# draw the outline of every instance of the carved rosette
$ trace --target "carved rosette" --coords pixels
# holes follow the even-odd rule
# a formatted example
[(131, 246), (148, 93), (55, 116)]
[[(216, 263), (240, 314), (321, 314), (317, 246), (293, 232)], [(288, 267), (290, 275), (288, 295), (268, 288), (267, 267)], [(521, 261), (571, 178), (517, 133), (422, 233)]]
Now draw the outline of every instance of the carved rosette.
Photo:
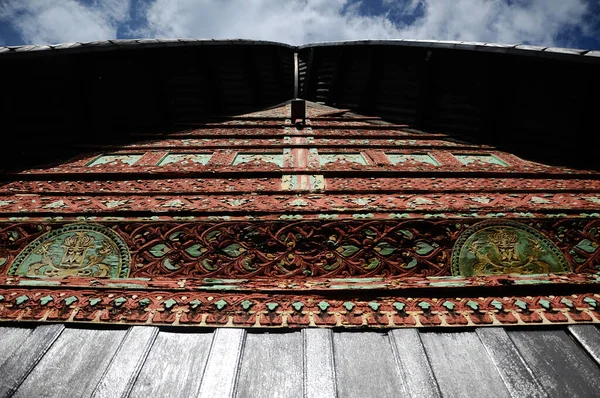
[(486, 221), (475, 225), (462, 233), (454, 246), (452, 260), (452, 271), (454, 275), (467, 276), (502, 274), (543, 274), (569, 272), (570, 268), (562, 252), (544, 235), (532, 227), (513, 221)]
[(9, 275), (36, 277), (65, 277), (69, 276), (82, 277), (98, 277), (125, 278), (129, 276), (130, 266), (130, 254), (127, 246), (116, 232), (100, 225), (90, 224), (74, 224), (65, 226), (45, 234), (35, 240), (24, 249), (17, 257), (8, 271)]

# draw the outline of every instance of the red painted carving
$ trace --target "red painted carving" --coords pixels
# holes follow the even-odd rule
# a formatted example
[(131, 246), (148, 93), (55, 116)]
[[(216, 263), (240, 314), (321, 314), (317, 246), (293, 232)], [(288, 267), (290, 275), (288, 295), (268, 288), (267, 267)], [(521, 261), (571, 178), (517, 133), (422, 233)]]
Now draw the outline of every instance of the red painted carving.
[[(338, 221), (236, 221), (175, 223), (155, 222), (151, 223), (135, 222), (102, 223), (118, 233), (128, 245), (132, 255), (131, 277), (156, 277), (215, 278), (256, 277), (309, 279), (319, 277), (380, 277), (439, 276), (450, 275), (449, 263), (451, 251), (460, 234), (478, 220), (463, 220), (459, 222), (452, 220), (429, 221), (423, 220), (376, 220), (372, 221), (342, 220)], [(560, 249), (575, 273), (596, 273), (600, 264), (600, 220), (572, 219), (520, 220), (525, 224), (543, 232)], [(28, 244), (47, 230), (60, 228), (63, 224), (47, 225), (33, 222), (5, 224), (0, 231), (0, 272), (7, 269), (14, 259)]]
[(163, 291), (142, 292), (135, 290), (114, 289), (110, 290), (74, 290), (64, 289), (58, 293), (55, 289), (10, 287), (0, 287), (0, 319), (18, 321), (64, 321), (167, 325), (263, 327), (302, 326), (337, 327), (368, 327), (385, 328), (391, 327), (470, 326), (551, 323), (600, 323), (597, 305), (600, 301), (600, 296), (591, 292), (574, 295), (538, 296), (532, 299), (547, 302), (547, 308), (527, 307), (531, 299), (525, 296), (479, 298), (475, 297), (449, 298), (425, 297), (373, 297), (367, 300), (349, 298), (335, 299), (319, 295), (290, 296), (278, 294), (198, 292), (188, 291), (175, 292)]
[(135, 211), (140, 212), (169, 213), (182, 211), (208, 213), (242, 212), (246, 213), (259, 212), (291, 213), (298, 212), (403, 212), (407, 211), (438, 212), (490, 212), (519, 211), (523, 212), (557, 210), (582, 211), (600, 211), (600, 193), (466, 193), (413, 194), (407, 193), (374, 195), (356, 194), (313, 194), (300, 196), (296, 195), (266, 194), (247, 196), (215, 194), (211, 195), (194, 194), (168, 195), (80, 195), (75, 197), (54, 195), (0, 196), (0, 211), (7, 213), (33, 214), (38, 213), (114, 213)]
[[(370, 118), (339, 117), (345, 111), (309, 104), (307, 126), (291, 125), (287, 106), (238, 117), (234, 120), (200, 123), (171, 134), (139, 134), (139, 141), (122, 147), (102, 146), (85, 147), (86, 154), (63, 164), (5, 175), (0, 195), (0, 320), (107, 322), (134, 324), (256, 327), (420, 327), (599, 322), (600, 297), (595, 293), (600, 262), (600, 180), (597, 173), (540, 165), (485, 146), (448, 140), (444, 134), (426, 134)], [(73, 222), (101, 223), (118, 233), (131, 251), (131, 278), (127, 280), (79, 278), (53, 279), (53, 288), (38, 286), (48, 280), (6, 275), (16, 256), (43, 233)], [(540, 276), (449, 277), (451, 252), (460, 234), (482, 219), (511, 218), (542, 232), (562, 253), (574, 273)], [(211, 153), (208, 161), (157, 164), (170, 153)], [(90, 162), (103, 154), (138, 154), (135, 164), (117, 161), (89, 167)], [(281, 153), (283, 162), (259, 160), (233, 165), (238, 154), (262, 154)], [(340, 159), (325, 164), (321, 155), (338, 154)], [(352, 162), (350, 154), (362, 154), (364, 161)], [(390, 154), (415, 156), (398, 156), (390, 163)], [(542, 295), (536, 285), (546, 287)]]

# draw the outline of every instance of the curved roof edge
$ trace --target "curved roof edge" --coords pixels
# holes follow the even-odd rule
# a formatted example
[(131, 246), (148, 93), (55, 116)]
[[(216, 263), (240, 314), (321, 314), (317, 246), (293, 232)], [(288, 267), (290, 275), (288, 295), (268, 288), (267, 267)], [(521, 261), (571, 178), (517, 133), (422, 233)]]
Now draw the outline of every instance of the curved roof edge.
[(296, 47), (288, 44), (270, 41), (235, 39), (220, 40), (216, 39), (191, 39), (187, 38), (169, 39), (127, 39), (66, 43), (49, 45), (0, 46), (0, 56), (4, 56), (9, 54), (40, 53), (47, 54), (48, 52), (75, 53), (95, 52), (139, 48), (152, 48), (189, 47), (235, 45), (268, 45), (294, 49)]
[(307, 49), (317, 47), (352, 46), (365, 45), (378, 45), (443, 49), (467, 50), (481, 52), (532, 56), (550, 58), (554, 58), (588, 60), (600, 61), (600, 50), (589, 50), (553, 47), (534, 46), (523, 44), (505, 44), (481, 42), (458, 41), (419, 40), (399, 39), (392, 40), (362, 40), (327, 42), (317, 42), (299, 46), (298, 49)]
[(0, 55), (55, 51), (74, 53), (104, 51), (137, 48), (158, 48), (192, 46), (229, 45), (273, 45), (293, 49), (307, 49), (315, 47), (330, 47), (337, 46), (378, 45), (465, 50), (481, 52), (534, 56), (553, 58), (588, 60), (600, 60), (600, 50), (588, 50), (565, 48), (536, 46), (521, 44), (504, 44), (480, 42), (424, 40), (395, 39), (391, 40), (359, 40), (312, 43), (300, 46), (295, 46), (283, 43), (271, 41), (236, 39), (190, 39), (186, 38), (170, 39), (160, 39), (126, 39), (85, 42), (66, 43), (53, 45), (39, 45), (5, 46), (0, 47)]

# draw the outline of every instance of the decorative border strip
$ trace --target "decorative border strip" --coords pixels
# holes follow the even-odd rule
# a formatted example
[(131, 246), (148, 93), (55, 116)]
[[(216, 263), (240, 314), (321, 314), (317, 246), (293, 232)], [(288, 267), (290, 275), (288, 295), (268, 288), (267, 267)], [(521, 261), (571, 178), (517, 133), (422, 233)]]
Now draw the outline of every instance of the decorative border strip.
[(197, 292), (144, 292), (124, 290), (101, 291), (91, 290), (4, 289), (0, 290), (0, 321), (45, 321), (165, 325), (210, 327), (223, 326), (268, 328), (291, 327), (397, 328), (404, 327), (460, 327), (510, 325), (600, 323), (600, 295), (594, 293), (548, 296), (429, 298), (413, 297), (376, 297), (365, 299), (353, 297), (333, 298), (319, 295), (301, 296), (256, 293), (240, 294), (217, 294)]
[[(0, 194), (29, 194), (33, 192), (44, 195), (51, 194), (88, 194), (93, 191), (97, 196), (142, 193), (146, 195), (162, 194), (219, 193), (244, 193), (266, 191), (274, 192), (285, 190), (286, 177), (309, 178), (312, 174), (288, 174), (281, 177), (249, 178), (176, 178), (109, 181), (13, 181), (0, 186)], [(324, 181), (324, 192), (351, 192), (355, 191), (384, 193), (397, 192), (400, 186), (405, 194), (413, 191), (442, 193), (447, 191), (464, 193), (471, 192), (515, 193), (527, 191), (531, 193), (541, 191), (545, 193), (566, 193), (570, 191), (589, 192), (600, 192), (600, 180), (588, 180), (512, 178), (443, 178), (327, 177), (320, 176)]]
[(291, 213), (281, 214), (277, 213), (256, 215), (212, 215), (190, 214), (181, 215), (165, 214), (132, 216), (104, 215), (75, 215), (66, 213), (60, 216), (43, 216), (34, 214), (28, 215), (23, 214), (11, 216), (0, 214), (0, 223), (29, 222), (56, 223), (90, 221), (95, 222), (113, 222), (117, 221), (141, 223), (156, 222), (202, 222), (225, 221), (291, 221), (304, 220), (308, 221), (323, 220), (365, 220), (374, 221), (397, 220), (448, 220), (473, 222), (477, 220), (482, 221), (488, 219), (561, 219), (595, 219), (600, 218), (600, 212), (571, 212), (567, 213), (559, 212), (515, 212), (511, 211), (491, 212), (414, 212), (388, 212), (310, 213)]
[[(445, 277), (451, 275), (451, 260), (453, 247), (461, 234), (482, 220), (449, 220), (423, 219), (371, 220), (269, 221), (147, 222), (109, 222), (102, 225), (113, 230), (127, 245), (131, 254), (131, 278), (163, 277), (184, 279), (197, 278), (255, 279), (260, 278), (307, 280), (321, 278), (370, 278)], [(600, 222), (596, 219), (548, 219), (519, 219), (520, 224), (527, 225), (547, 237), (565, 257), (568, 264), (567, 272), (596, 274), (600, 268)], [(5, 272), (19, 254), (32, 242), (42, 234), (69, 224), (24, 222), (0, 225), (0, 272)]]
[(275, 208), (277, 213), (300, 212), (336, 212), (405, 211), (462, 212), (495, 211), (502, 212), (519, 210), (523, 212), (552, 210), (585, 211), (600, 211), (600, 193), (470, 193), (376, 194), (314, 194), (299, 196), (287, 192), (274, 194), (261, 194), (245, 196), (216, 194), (212, 195), (184, 194), (176, 196), (168, 195), (114, 195), (100, 196), (84, 195), (72, 196), (27, 194), (21, 195), (0, 196), (0, 211), (6, 213), (86, 213), (136, 211), (159, 213), (178, 211), (186, 211), (207, 213), (248, 212), (272, 212)]
[(30, 286), (38, 288), (69, 289), (106, 289), (125, 288), (130, 290), (151, 291), (164, 290), (218, 292), (226, 292), (230, 293), (255, 291), (292, 294), (313, 293), (325, 294), (329, 292), (352, 294), (365, 291), (384, 291), (388, 294), (410, 294), (405, 292), (420, 289), (446, 293), (453, 291), (452, 295), (458, 295), (457, 289), (464, 292), (479, 288), (494, 289), (505, 289), (509, 287), (517, 294), (530, 293), (533, 288), (542, 286), (546, 288), (551, 285), (553, 289), (596, 289), (600, 284), (600, 274), (551, 274), (547, 275), (496, 275), (472, 277), (449, 276), (443, 277), (381, 277), (359, 278), (315, 278), (302, 280), (292, 279), (255, 278), (251, 279), (201, 278), (169, 278), (165, 277), (143, 278), (122, 278), (118, 279), (82, 277), (59, 278), (55, 279), (12, 276), (0, 276), (0, 287), (11, 288)]

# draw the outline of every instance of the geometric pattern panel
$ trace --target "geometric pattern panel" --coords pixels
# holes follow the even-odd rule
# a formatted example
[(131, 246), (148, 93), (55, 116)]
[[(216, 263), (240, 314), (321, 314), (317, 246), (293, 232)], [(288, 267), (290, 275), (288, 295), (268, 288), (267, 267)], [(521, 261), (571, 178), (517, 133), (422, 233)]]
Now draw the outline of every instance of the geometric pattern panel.
[(247, 164), (258, 165), (268, 163), (273, 164), (279, 167), (283, 167), (284, 158), (284, 154), (272, 153), (238, 153), (235, 157), (232, 164), (234, 166), (243, 164)]

